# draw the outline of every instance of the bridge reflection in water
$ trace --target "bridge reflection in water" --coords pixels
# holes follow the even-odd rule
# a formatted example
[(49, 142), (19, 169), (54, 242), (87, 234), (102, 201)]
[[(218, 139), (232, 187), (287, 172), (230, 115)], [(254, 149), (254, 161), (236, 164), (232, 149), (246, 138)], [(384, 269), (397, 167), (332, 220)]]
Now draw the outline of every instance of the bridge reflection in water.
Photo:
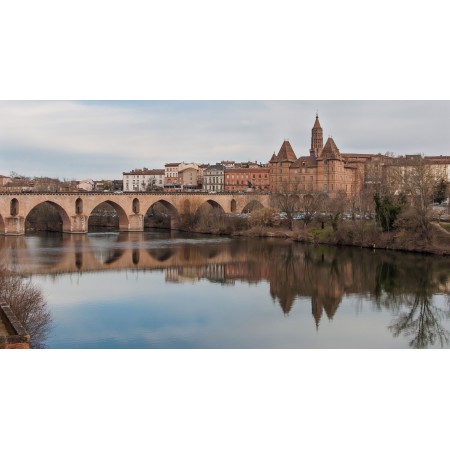
[(426, 346), (431, 341), (439, 339), (442, 346), (448, 342), (448, 333), (442, 321), (448, 319), (449, 309), (438, 309), (433, 302), (435, 294), (450, 294), (450, 271), (448, 259), (434, 256), (363, 250), (354, 248), (314, 247), (277, 239), (234, 239), (181, 233), (174, 231), (138, 233), (95, 233), (87, 235), (52, 234), (12, 237), (0, 236), (0, 256), (4, 264), (23, 275), (53, 275), (88, 272), (129, 270), (138, 271), (163, 270), (166, 283), (193, 283), (203, 280), (230, 285), (238, 281), (256, 284), (264, 281), (268, 283), (271, 297), (278, 304), (285, 315), (289, 315), (296, 301), (311, 301), (311, 312), (317, 328), (323, 316), (333, 319), (344, 297), (353, 296), (371, 301), (377, 308), (398, 311), (397, 319), (391, 325), (392, 335), (414, 334), (411, 345), (417, 347)]

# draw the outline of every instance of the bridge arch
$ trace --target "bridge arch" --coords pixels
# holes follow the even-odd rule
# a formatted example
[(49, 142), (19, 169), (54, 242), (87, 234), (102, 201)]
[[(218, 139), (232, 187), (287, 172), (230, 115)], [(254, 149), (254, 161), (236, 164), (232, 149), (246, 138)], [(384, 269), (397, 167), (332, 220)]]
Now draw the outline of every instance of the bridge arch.
[[(34, 205), (28, 212), (24, 217), (25, 221), (25, 228), (27, 227), (27, 223), (30, 224), (30, 220), (34, 213), (36, 209), (41, 207), (44, 205), (50, 205), (59, 215), (62, 222), (60, 231), (65, 232), (71, 232), (71, 223), (70, 218), (65, 208), (59, 204), (53, 201), (49, 200), (42, 200)], [(48, 229), (49, 225), (49, 221), (45, 221), (47, 222), (46, 228)], [(53, 224), (55, 228), (57, 224)]]
[(2, 216), (0, 214), (0, 234), (4, 234), (5, 232), (5, 224)]
[(156, 207), (163, 206), (165, 211), (157, 210), (160, 215), (159, 220), (160, 218), (160, 222), (163, 226), (167, 225), (164, 220), (166, 219), (170, 221), (169, 228), (173, 229), (177, 229), (179, 227), (180, 217), (179, 213), (176, 207), (170, 202), (166, 200), (162, 199), (158, 199), (151, 203), (147, 208), (145, 212), (145, 216), (151, 217), (150, 211)]
[(242, 210), (241, 213), (250, 213), (259, 209), (262, 209), (263, 207), (263, 206), (260, 201), (256, 200), (252, 200), (246, 204)]
[[(121, 205), (112, 200), (104, 200), (106, 201), (101, 201), (96, 204), (87, 212), (88, 222), (88, 228), (89, 226), (89, 222), (93, 214), (95, 209), (101, 207), (101, 205), (106, 204), (113, 208), (116, 213), (117, 213), (119, 230), (123, 230), (125, 231), (129, 229), (129, 219), (127, 214)], [(91, 219), (91, 226), (93, 221)]]
[(217, 212), (219, 212), (225, 215), (225, 211), (222, 205), (216, 201), (212, 199), (207, 199), (209, 200), (206, 200), (198, 206), (195, 212), (198, 213), (202, 209), (210, 207), (211, 208)]

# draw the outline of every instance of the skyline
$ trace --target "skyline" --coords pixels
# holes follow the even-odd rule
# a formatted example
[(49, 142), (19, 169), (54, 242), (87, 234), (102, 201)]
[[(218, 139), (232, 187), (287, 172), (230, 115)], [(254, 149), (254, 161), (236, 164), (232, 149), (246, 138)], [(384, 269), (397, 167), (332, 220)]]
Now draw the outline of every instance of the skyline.
[(224, 160), (268, 162), (273, 153), (278, 151), (284, 140), (289, 140), (298, 158), (309, 154), (311, 129), (317, 111), (326, 140), (331, 135), (342, 153), (382, 153), (391, 152), (398, 156), (406, 154), (445, 155), (450, 132), (446, 126), (450, 121), (450, 101), (361, 101), (312, 101), (276, 100), (262, 101), (203, 100), (133, 101), (58, 101), (0, 101), (0, 174), (8, 175), (13, 171), (26, 176), (44, 176), (73, 179), (122, 179), (122, 172), (137, 168), (162, 169), (167, 162), (215, 163)]

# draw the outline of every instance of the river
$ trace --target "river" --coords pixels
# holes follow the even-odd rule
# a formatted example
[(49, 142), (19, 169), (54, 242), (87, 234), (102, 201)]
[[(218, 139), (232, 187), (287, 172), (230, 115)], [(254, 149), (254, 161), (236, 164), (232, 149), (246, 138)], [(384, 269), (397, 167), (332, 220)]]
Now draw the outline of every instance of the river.
[(79, 235), (44, 233), (0, 237), (0, 252), (3, 263), (42, 289), (52, 320), (48, 334), (38, 346), (50, 348), (125, 348), (409, 348), (445, 348), (449, 346), (450, 314), (450, 267), (449, 258), (408, 253), (326, 246), (310, 246), (281, 239), (233, 238), (165, 231), (149, 231), (141, 233), (102, 232)]

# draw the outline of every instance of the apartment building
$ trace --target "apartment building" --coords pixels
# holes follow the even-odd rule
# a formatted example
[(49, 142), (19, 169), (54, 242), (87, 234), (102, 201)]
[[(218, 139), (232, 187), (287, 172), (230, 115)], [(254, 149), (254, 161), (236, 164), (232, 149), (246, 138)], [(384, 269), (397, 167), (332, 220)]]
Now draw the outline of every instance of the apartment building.
[(267, 167), (263, 167), (259, 165), (244, 163), (240, 163), (231, 168), (225, 168), (224, 173), (224, 192), (269, 192), (270, 186), (270, 177), (269, 179), (270, 169)]
[(164, 177), (165, 171), (161, 169), (152, 169), (145, 168), (141, 169), (135, 169), (128, 172), (123, 172), (123, 192), (143, 192), (152, 190), (157, 189), (162, 189), (164, 184)]
[(203, 181), (203, 190), (210, 192), (223, 192), (224, 188), (224, 169), (225, 171), (224, 165), (218, 164), (208, 166), (208, 168), (204, 170)]

